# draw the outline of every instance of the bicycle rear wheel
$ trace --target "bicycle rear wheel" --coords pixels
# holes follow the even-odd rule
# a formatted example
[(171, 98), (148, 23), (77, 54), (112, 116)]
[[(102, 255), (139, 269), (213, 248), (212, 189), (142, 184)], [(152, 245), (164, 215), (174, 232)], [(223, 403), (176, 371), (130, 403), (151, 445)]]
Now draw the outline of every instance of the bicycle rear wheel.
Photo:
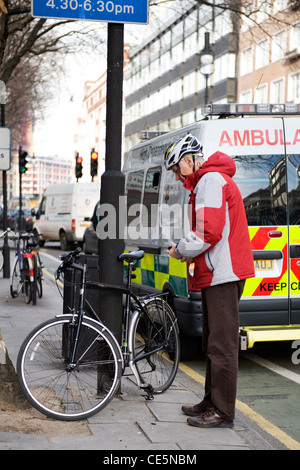
[(28, 304), (31, 302), (33, 293), (33, 284), (30, 279), (30, 268), (28, 258), (24, 258), (23, 269), (23, 276), (24, 286), (23, 284), (24, 291), (25, 303)]
[(17, 360), (17, 372), (20, 385), (26, 397), (33, 406), (47, 416), (56, 419), (67, 421), (86, 419), (103, 409), (110, 401), (118, 389), (122, 373), (122, 358), (120, 350), (110, 332), (99, 324), (87, 318), (83, 319), (79, 336), (74, 368), (70, 364), (70, 357), (77, 329), (73, 321), (74, 317), (68, 314), (47, 321), (35, 328), (24, 341), (20, 349)]
[(180, 354), (179, 331), (176, 317), (169, 305), (162, 298), (154, 298), (144, 302), (144, 306), (145, 312), (141, 311), (135, 318), (132, 326), (134, 335), (133, 360), (143, 381), (152, 386), (154, 394), (162, 393), (168, 389), (174, 381), (177, 371), (179, 362)]

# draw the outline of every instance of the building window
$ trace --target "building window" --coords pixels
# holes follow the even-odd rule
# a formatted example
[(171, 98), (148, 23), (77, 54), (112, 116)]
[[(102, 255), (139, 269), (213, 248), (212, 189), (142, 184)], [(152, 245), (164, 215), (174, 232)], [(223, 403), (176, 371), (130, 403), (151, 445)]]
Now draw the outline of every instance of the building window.
[(251, 73), (253, 70), (253, 51), (252, 47), (248, 47), (248, 48), (243, 50), (241, 55), (241, 59), (240, 72), (241, 76), (248, 74), (246, 73)]
[(273, 103), (282, 103), (285, 101), (284, 94), (284, 80), (285, 79), (281, 78), (277, 80), (276, 80), (271, 83), (271, 94), (270, 101)]
[(286, 53), (286, 31), (284, 30), (274, 35), (272, 42), (272, 62), (278, 61), (284, 57)]
[(267, 38), (256, 45), (256, 69), (258, 69), (268, 65), (269, 63), (269, 42)]
[(231, 54), (229, 53), (230, 54), (225, 54), (215, 59), (214, 64), (214, 81), (217, 82), (223, 80), (227, 78), (234, 78), (235, 76), (235, 54)]
[(268, 89), (267, 84), (263, 84), (263, 85), (257, 87), (254, 92), (254, 102), (259, 103), (267, 103), (268, 101)]
[(288, 101), (291, 102), (300, 103), (300, 72), (294, 74), (289, 77), (289, 86), (288, 88), (289, 92)]
[(265, 21), (269, 18), (271, 10), (271, 3), (267, 2), (269, 1), (262, 0), (258, 0), (257, 5), (257, 22), (260, 23), (264, 22)]
[(290, 34), (289, 51), (293, 51), (297, 46), (299, 43), (300, 45), (300, 22), (296, 23), (292, 26), (292, 28)]
[(253, 18), (254, 6), (253, 2), (252, 2), (242, 6), (242, 10), (243, 14), (241, 18), (242, 18), (242, 24), (241, 28), (242, 32), (244, 32), (253, 27), (254, 24), (252, 18)]
[(252, 103), (252, 90), (248, 90), (243, 92), (240, 94), (240, 103), (244, 104), (248, 104)]
[(284, 10), (287, 6), (287, 0), (274, 0), (273, 3), (274, 12), (276, 12)]

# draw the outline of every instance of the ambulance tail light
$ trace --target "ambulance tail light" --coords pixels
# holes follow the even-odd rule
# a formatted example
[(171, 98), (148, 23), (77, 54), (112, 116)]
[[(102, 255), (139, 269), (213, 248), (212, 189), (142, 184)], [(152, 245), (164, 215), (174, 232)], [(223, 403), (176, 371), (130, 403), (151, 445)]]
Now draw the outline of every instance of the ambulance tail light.
[(193, 262), (194, 263), (190, 263), (188, 268), (189, 272), (189, 274), (192, 278), (194, 275), (195, 267), (195, 263)]
[(74, 233), (76, 229), (76, 220), (74, 219), (72, 219), (71, 228), (71, 229)]
[(209, 104), (202, 108), (202, 115), (219, 116), (225, 117), (230, 116), (260, 115), (300, 115), (300, 104), (289, 103), (283, 104), (270, 104), (266, 103), (256, 104), (239, 104), (235, 103), (231, 104)]

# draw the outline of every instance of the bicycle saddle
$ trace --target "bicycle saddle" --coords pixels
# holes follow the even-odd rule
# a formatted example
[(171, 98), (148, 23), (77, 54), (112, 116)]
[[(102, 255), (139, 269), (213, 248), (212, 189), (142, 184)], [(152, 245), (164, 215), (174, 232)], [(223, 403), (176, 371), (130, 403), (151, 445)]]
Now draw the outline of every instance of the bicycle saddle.
[(119, 257), (120, 260), (124, 260), (128, 262), (135, 260), (137, 260), (142, 259), (144, 255), (144, 251), (140, 250), (138, 251), (136, 251), (128, 253), (122, 253)]

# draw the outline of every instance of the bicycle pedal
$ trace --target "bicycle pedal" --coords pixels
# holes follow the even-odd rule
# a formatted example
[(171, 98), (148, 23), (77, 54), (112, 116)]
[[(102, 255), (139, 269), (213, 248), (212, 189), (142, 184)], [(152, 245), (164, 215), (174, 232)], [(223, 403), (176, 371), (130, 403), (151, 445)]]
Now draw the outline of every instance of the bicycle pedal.
[(151, 394), (147, 393), (146, 395), (141, 395), (146, 399), (144, 400), (150, 401), (148, 400), (153, 400), (154, 398), (155, 397)]
[(141, 387), (144, 392), (146, 392), (146, 394), (145, 395), (141, 395), (147, 400), (153, 400), (154, 398), (152, 391), (153, 393), (153, 387), (149, 384), (143, 387)]

